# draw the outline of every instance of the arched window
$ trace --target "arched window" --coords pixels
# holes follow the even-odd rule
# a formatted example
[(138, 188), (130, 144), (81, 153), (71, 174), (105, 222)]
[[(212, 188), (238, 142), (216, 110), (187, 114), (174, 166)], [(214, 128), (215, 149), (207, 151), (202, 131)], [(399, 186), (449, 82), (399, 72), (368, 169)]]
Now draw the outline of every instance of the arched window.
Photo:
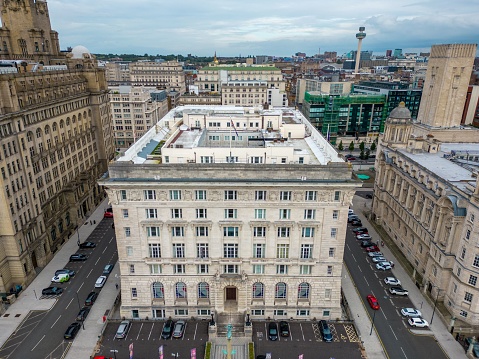
[(298, 288), (298, 299), (307, 299), (309, 298), (310, 290), (310, 285), (307, 283), (301, 283)]
[(47, 125), (44, 130), (45, 134), (49, 134), (50, 132), (50, 127)]
[(55, 121), (52, 125), (52, 129), (53, 131), (57, 131), (57, 124)]
[(209, 298), (209, 284), (205, 282), (202, 282), (198, 284), (198, 298), (203, 299)]
[(152, 285), (152, 290), (153, 298), (162, 299), (164, 298), (164, 287), (162, 283), (158, 282), (154, 282)]
[(60, 129), (63, 129), (64, 127), (64, 123), (63, 118), (60, 122)]
[(70, 120), (69, 116), (66, 120), (66, 126), (69, 126), (70, 124)]
[(40, 128), (37, 128), (36, 133), (36, 137), (39, 138), (42, 136), (42, 132)]
[(263, 283), (257, 282), (253, 284), (253, 298), (264, 298), (264, 287)]
[(286, 283), (282, 282), (280, 282), (276, 284), (275, 289), (275, 298), (280, 299), (286, 299), (287, 289)]
[(186, 284), (182, 282), (178, 282), (177, 284), (176, 282), (176, 298), (179, 299), (186, 299), (187, 297), (187, 289)]
[(30, 130), (27, 134), (27, 141), (30, 142), (33, 140), (33, 134)]

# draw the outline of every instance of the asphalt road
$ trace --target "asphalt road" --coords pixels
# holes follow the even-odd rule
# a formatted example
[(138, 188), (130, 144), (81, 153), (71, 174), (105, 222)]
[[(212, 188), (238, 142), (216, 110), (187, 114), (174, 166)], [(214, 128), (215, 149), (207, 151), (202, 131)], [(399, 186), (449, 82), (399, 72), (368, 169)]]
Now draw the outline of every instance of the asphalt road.
[[(385, 272), (377, 270), (363, 248), (359, 245), (360, 241), (356, 240), (352, 231), (352, 227), (348, 225), (348, 229), (344, 259), (350, 274), (359, 292), (371, 320), (374, 318), (374, 325), (386, 351), (389, 358), (394, 359), (435, 358), (435, 359), (448, 358), (432, 336), (412, 334), (406, 320), (400, 314), (401, 309), (407, 307), (414, 307), (408, 297), (396, 296), (391, 296), (387, 290), (388, 286), (384, 285), (383, 278), (393, 276), (390, 270)], [(372, 310), (365, 298), (368, 294), (375, 295), (380, 305), (380, 310)], [(379, 238), (373, 238), (374, 242)], [(425, 318), (428, 322), (431, 318)], [(429, 333), (425, 329), (424, 334)], [(363, 336), (370, 333), (362, 333)]]
[[(95, 290), (94, 285), (97, 279), (102, 273), (104, 266), (109, 263), (116, 263), (118, 259), (114, 231), (111, 227), (112, 219), (104, 219), (98, 225), (87, 240), (98, 244), (95, 248), (78, 250), (78, 252), (88, 255), (88, 259), (83, 262), (70, 262), (65, 267), (73, 270), (77, 273), (69, 282), (55, 285), (62, 287), (64, 291), (50, 311), (31, 316), (16, 330), (22, 332), (21, 336), (17, 338), (11, 337), (4, 346), (1, 355), (6, 358), (47, 358), (52, 352), (56, 354), (68, 347), (69, 341), (64, 340), (63, 336), (68, 326), (74, 322), (79, 311), (79, 305), (83, 306), (88, 293)], [(55, 284), (44, 283), (46, 287)], [(54, 277), (54, 270), (50, 275)], [(100, 295), (97, 300), (102, 300)], [(95, 291), (100, 292), (98, 287)]]

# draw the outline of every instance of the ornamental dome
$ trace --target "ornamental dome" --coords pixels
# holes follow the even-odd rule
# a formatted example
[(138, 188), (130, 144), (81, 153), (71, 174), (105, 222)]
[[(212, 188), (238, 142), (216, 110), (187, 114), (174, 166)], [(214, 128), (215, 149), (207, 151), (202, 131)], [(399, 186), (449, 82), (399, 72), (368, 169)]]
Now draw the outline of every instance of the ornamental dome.
[(408, 120), (412, 119), (411, 118), (411, 114), (410, 110), (406, 107), (404, 102), (401, 101), (398, 106), (392, 110), (389, 116), (389, 119)]
[(91, 58), (91, 54), (89, 50), (85, 47), (81, 45), (74, 47), (71, 52), (72, 54), (72, 58), (75, 59)]

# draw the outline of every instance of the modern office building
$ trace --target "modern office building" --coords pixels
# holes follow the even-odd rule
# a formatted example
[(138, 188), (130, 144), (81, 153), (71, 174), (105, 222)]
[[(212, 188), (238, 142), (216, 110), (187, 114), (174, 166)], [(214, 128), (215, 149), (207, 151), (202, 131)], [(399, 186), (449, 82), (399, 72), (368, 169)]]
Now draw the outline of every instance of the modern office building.
[(118, 152), (129, 147), (141, 137), (165, 115), (168, 113), (168, 102), (166, 90), (156, 90), (156, 88), (121, 86), (114, 87), (110, 86), (110, 101), (111, 111), (113, 118), (114, 129), (115, 147)]
[(296, 105), (302, 105), (304, 101), (304, 97), (306, 92), (319, 92), (325, 95), (346, 95), (350, 93), (352, 88), (352, 82), (331, 82), (323, 81), (315, 79), (305, 79), (297, 79), (296, 86)]
[(3, 67), (0, 76), (0, 219), (0, 293), (7, 292), (16, 285), (28, 285), (36, 275), (38, 270), (46, 265), (65, 241), (95, 208), (104, 197), (104, 192), (95, 182), (107, 169), (107, 164), (114, 156), (113, 135), (107, 85), (104, 70), (98, 68), (96, 59), (82, 46), (77, 46), (69, 53), (59, 53), (57, 33), (51, 29), (46, 1), (0, 1), (3, 27), (0, 31), (3, 42), (8, 44), (8, 51), (2, 51), (3, 59), (12, 59), (12, 66), (6, 74)]
[(410, 111), (402, 104), (392, 111), (386, 123), (384, 135), (379, 142), (375, 167), (377, 172), (373, 202), (373, 217), (386, 231), (414, 268), (413, 280), (433, 299), (443, 303), (450, 313), (450, 319), (455, 318), (455, 326), (465, 331), (469, 325), (475, 333), (479, 324), (479, 290), (477, 280), (479, 276), (478, 226), (479, 206), (479, 129), (459, 126), (464, 105), (468, 84), (476, 51), (476, 45), (453, 44), (432, 46), (424, 93), (417, 122), (412, 120)]
[(110, 164), (108, 175), (101, 182), (106, 188), (113, 207), (121, 276), (121, 317), (134, 318), (196, 317), (208, 319), (211, 314), (230, 313), (250, 314), (253, 318), (335, 319), (341, 317), (340, 303), (342, 262), (347, 224), (348, 209), (357, 184), (351, 177), (351, 167), (340, 159), (334, 149), (298, 111), (289, 108), (265, 110), (259, 107), (211, 106), (186, 106), (173, 109), (118, 160)]
[(182, 94), (186, 92), (186, 88), (185, 75), (181, 64), (176, 61), (155, 62), (137, 61), (139, 62), (130, 63), (129, 67), (130, 75), (130, 81), (132, 86), (137, 86), (156, 87), (160, 89), (164, 89)]

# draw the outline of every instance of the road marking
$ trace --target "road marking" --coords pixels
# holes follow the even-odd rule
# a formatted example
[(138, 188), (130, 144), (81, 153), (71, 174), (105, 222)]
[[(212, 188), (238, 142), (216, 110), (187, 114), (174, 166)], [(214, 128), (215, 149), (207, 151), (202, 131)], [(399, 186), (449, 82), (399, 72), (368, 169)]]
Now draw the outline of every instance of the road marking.
[(73, 299), (73, 297), (68, 304), (65, 309), (68, 309), (69, 305), (72, 303)]
[(113, 238), (113, 236), (109, 241), (108, 243), (110, 244), (112, 242)]
[(105, 253), (106, 249), (107, 251), (108, 246), (106, 247), (105, 247), (102, 253), (102, 254)]
[(360, 267), (358, 267), (359, 270), (362, 274), (362, 271)]
[(86, 277), (87, 279), (91, 273), (92, 273), (93, 269), (92, 268)]
[(355, 257), (354, 254), (351, 254), (351, 255), (353, 258), (356, 263), (357, 261)]
[(184, 340), (185, 335), (187, 326), (187, 323), (185, 323), (185, 328), (184, 326), (183, 334), (181, 339)]
[(304, 342), (305, 340), (304, 334), (303, 330), (302, 325), (300, 322), (300, 327), (303, 339)]
[(77, 292), (78, 293), (82, 287), (84, 283), (83, 281), (82, 283), (78, 289)]
[(144, 324), (145, 323), (141, 323), (141, 324), (136, 340), (138, 341), (140, 333), (141, 333), (141, 330)]
[(148, 340), (150, 340), (151, 334), (153, 330), (155, 323), (153, 323), (153, 324), (150, 331), (148, 338)]
[(397, 340), (398, 340), (397, 336), (396, 336), (394, 331), (391, 326), (390, 324), (389, 326), (393, 334), (396, 339)]
[(404, 355), (407, 359), (407, 357), (402, 347), (400, 347), (402, 352), (403, 352)]
[(290, 331), (291, 340), (293, 340), (293, 338), (291, 328), (289, 323), (288, 321), (289, 333)]
[(366, 278), (367, 277), (363, 277), (368, 286), (370, 286)]
[(381, 308), (381, 311), (387, 322), (387, 320), (388, 320), (383, 310), (383, 308)]
[(196, 335), (197, 331), (198, 323), (196, 323), (195, 332), (194, 331), (194, 336), (193, 340), (197, 339), (196, 338)]
[(95, 263), (96, 266), (97, 264), (101, 258), (100, 256)]
[(32, 351), (36, 348), (45, 337), (45, 334), (40, 340), (31, 350)]
[(56, 321), (55, 321), (51, 327), (52, 329), (61, 317), (61, 314)]

